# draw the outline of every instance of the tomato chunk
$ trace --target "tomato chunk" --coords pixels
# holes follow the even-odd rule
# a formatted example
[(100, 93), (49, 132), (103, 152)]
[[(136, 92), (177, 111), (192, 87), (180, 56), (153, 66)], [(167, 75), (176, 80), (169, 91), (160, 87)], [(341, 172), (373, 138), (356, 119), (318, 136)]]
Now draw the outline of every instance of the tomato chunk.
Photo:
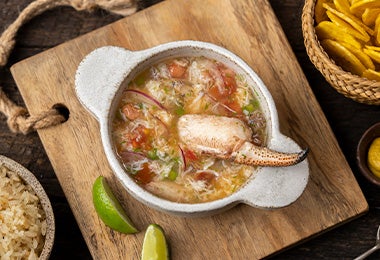
[(135, 180), (139, 183), (143, 185), (148, 183), (152, 181), (155, 174), (151, 172), (148, 166), (148, 163), (144, 163), (143, 165), (143, 169), (137, 172), (134, 176)]
[(184, 153), (185, 158), (191, 161), (194, 161), (198, 159), (196, 154), (193, 151), (186, 149), (185, 148)]
[(223, 100), (227, 96), (225, 92), (225, 91), (216, 85), (212, 85), (208, 91), (208, 94), (217, 101)]
[(223, 103), (224, 104), (229, 97), (236, 92), (237, 86), (235, 78), (235, 72), (221, 64), (218, 64), (218, 70), (223, 80), (223, 83), (214, 84), (209, 90), (207, 93), (218, 101)]
[(236, 100), (232, 99), (233, 100), (228, 100), (223, 104), (225, 105), (235, 112), (237, 114), (242, 114), (242, 109), (240, 105)]
[(184, 78), (187, 68), (187, 66), (185, 66), (181, 65), (174, 61), (168, 65), (168, 69), (171, 77), (174, 78)]
[(130, 120), (134, 120), (141, 116), (142, 115), (141, 110), (132, 104), (130, 103), (128, 103), (122, 107), (122, 113)]
[(199, 181), (203, 181), (207, 184), (210, 185), (214, 184), (214, 183), (216, 179), (216, 175), (211, 172), (203, 171), (202, 172), (198, 172), (194, 177), (195, 180)]
[(138, 149), (145, 150), (143, 151), (148, 151), (152, 149), (151, 144), (150, 138), (149, 137), (150, 129), (147, 128), (141, 125), (140, 125), (132, 132), (130, 132), (125, 135), (125, 139), (129, 140), (129, 143), (131, 143), (133, 149), (137, 150)]
[(236, 75), (234, 71), (226, 67), (225, 66), (225, 65), (220, 64), (219, 63), (218, 68), (221, 73), (225, 87), (227, 90), (228, 94), (232, 94), (236, 92), (237, 86), (237, 84), (235, 78)]

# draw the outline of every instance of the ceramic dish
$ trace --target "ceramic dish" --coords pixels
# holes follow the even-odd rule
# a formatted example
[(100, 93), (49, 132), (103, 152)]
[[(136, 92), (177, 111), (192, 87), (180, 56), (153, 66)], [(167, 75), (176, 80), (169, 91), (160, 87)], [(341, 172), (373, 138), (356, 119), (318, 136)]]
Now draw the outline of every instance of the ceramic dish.
[(46, 193), (41, 185), (35, 176), (28, 170), (18, 163), (4, 156), (0, 155), (0, 165), (3, 165), (11, 171), (17, 174), (26, 184), (30, 185), (36, 194), (39, 199), (46, 216), (46, 232), (44, 244), (42, 251), (40, 255), (39, 259), (44, 260), (49, 259), (54, 242), (55, 232), (55, 221), (52, 207), (49, 199)]
[(374, 184), (380, 186), (380, 178), (379, 178), (372, 173), (368, 167), (367, 160), (367, 156), (369, 148), (372, 142), (375, 138), (380, 137), (380, 123), (375, 124), (365, 131), (358, 144), (357, 149), (357, 163), (359, 168), (361, 172), (365, 177), (368, 180)]
[(229, 196), (215, 201), (195, 204), (177, 203), (160, 198), (148, 192), (138, 185), (127, 174), (118, 160), (115, 153), (110, 135), (111, 124), (121, 93), (130, 80), (146, 68), (164, 59), (177, 57), (192, 56), (202, 56), (222, 62), (246, 78), (248, 84), (252, 86), (257, 95), (267, 121), (268, 135), (268, 147), (277, 151), (288, 152), (300, 151), (300, 147), (291, 139), (280, 133), (277, 112), (274, 102), (269, 92), (261, 80), (251, 68), (239, 57), (225, 49), (213, 44), (195, 41), (178, 41), (164, 44), (148, 49), (140, 51), (130, 51), (119, 47), (107, 46), (96, 49), (85, 57), (78, 67), (75, 80), (76, 93), (80, 101), (99, 121), (102, 141), (107, 158), (114, 173), (130, 194), (140, 201), (149, 206), (162, 211), (183, 216), (199, 216), (212, 214), (231, 207), (239, 203), (244, 203), (254, 207), (275, 208), (287, 206), (296, 200), (303, 192), (308, 182), (309, 170), (307, 160), (291, 167), (259, 167), (254, 177), (249, 180), (244, 186)]

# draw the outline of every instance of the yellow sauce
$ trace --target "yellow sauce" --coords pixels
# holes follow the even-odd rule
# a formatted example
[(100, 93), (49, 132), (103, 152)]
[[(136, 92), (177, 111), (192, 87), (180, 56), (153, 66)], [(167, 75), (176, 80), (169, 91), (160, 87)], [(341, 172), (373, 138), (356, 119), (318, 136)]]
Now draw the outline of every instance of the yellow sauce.
[(368, 151), (368, 158), (367, 160), (368, 166), (372, 173), (376, 176), (380, 178), (380, 137), (376, 137), (378, 138), (375, 138), (373, 142), (372, 142)]

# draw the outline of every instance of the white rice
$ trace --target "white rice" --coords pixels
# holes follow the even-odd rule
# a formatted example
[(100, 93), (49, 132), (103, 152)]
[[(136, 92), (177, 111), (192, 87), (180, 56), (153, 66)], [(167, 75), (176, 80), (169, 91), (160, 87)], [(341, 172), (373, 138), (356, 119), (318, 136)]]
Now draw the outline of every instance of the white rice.
[(21, 178), (16, 174), (0, 163), (0, 260), (27, 259), (38, 259), (43, 247), (46, 233), (46, 217), (38, 197), (29, 185), (25, 184)]

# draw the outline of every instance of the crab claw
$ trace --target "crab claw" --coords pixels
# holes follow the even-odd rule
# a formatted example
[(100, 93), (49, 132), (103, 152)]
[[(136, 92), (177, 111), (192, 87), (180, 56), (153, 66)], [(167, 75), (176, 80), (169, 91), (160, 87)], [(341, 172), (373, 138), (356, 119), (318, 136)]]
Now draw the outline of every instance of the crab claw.
[(260, 147), (251, 143), (252, 131), (245, 123), (237, 118), (226, 117), (222, 116), (208, 115), (189, 114), (181, 117), (178, 122), (178, 133), (180, 141), (189, 149), (202, 154), (206, 154), (218, 158), (232, 161), (241, 164), (260, 166), (287, 166), (294, 165), (304, 160), (308, 154), (308, 149), (303, 150), (298, 153), (285, 153), (271, 150), (265, 147)]

